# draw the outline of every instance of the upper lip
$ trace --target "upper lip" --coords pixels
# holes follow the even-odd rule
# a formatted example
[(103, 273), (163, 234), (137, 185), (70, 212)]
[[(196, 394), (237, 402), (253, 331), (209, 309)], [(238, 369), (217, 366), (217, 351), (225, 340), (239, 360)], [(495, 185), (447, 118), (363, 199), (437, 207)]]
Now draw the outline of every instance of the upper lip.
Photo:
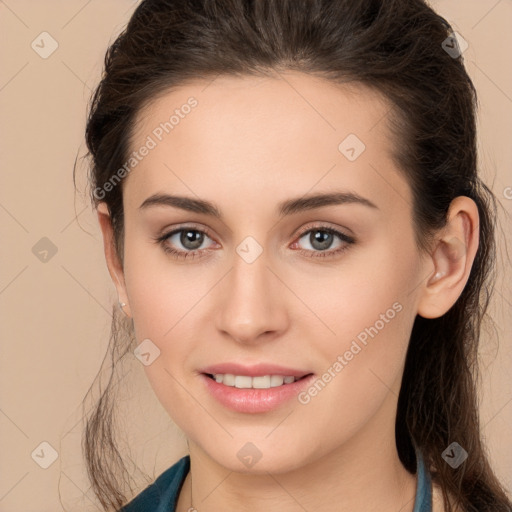
[(272, 375), (293, 376), (297, 378), (300, 378), (313, 372), (271, 364), (261, 363), (250, 365), (245, 365), (238, 363), (232, 363), (226, 362), (205, 367), (199, 370), (201, 373), (208, 374), (231, 374), (235, 375), (256, 377), (259, 376)]

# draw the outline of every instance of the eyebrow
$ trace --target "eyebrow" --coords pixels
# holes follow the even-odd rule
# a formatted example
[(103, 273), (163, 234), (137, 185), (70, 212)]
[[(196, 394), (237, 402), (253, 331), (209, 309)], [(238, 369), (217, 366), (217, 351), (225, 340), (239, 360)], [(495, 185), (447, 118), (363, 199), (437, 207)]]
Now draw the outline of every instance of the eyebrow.
[[(378, 207), (371, 201), (354, 193), (348, 192), (334, 192), (330, 193), (320, 193), (291, 199), (281, 202), (278, 206), (278, 213), (280, 217), (288, 216), (297, 213), (326, 206), (348, 204), (359, 204), (371, 208), (378, 209)], [(155, 206), (168, 206), (182, 209), (188, 211), (208, 215), (220, 219), (222, 218), (220, 209), (213, 203), (205, 200), (184, 196), (180, 196), (158, 193), (149, 197), (139, 206), (139, 210), (143, 210)]]

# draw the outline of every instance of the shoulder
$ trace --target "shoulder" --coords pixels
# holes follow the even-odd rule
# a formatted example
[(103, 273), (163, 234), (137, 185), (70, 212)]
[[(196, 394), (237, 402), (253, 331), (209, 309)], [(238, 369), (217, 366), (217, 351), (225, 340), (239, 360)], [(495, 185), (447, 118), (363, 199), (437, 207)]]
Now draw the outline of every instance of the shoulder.
[(190, 459), (188, 455), (179, 460), (172, 466), (162, 473), (152, 484), (147, 487), (118, 512), (166, 512), (174, 510), (178, 494), (182, 484), (190, 468)]

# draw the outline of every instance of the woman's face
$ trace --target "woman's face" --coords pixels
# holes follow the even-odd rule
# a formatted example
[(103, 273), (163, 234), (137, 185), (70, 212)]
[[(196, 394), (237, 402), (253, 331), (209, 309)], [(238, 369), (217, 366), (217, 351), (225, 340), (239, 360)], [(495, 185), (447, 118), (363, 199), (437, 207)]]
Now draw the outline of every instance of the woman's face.
[[(305, 465), (337, 450), (362, 448), (376, 442), (393, 442), (396, 405), (408, 341), (420, 298), (421, 285), (433, 269), (415, 245), (411, 190), (391, 158), (394, 143), (386, 126), (389, 103), (361, 85), (339, 87), (308, 75), (287, 72), (281, 79), (219, 77), (213, 81), (187, 84), (155, 100), (140, 113), (131, 143), (135, 165), (123, 183), (125, 216), (124, 275), (129, 312), (133, 318), (138, 343), (144, 342), (144, 370), (160, 402), (187, 437), (210, 457), (230, 470), (282, 472)], [(218, 383), (206, 374), (217, 375)]]

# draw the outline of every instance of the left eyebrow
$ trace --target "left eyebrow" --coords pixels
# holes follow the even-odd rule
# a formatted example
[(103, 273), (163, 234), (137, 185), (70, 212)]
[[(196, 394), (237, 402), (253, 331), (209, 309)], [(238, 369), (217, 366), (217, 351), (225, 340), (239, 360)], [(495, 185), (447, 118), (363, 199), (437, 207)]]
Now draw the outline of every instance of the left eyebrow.
[[(332, 205), (351, 204), (360, 204), (371, 208), (378, 209), (378, 207), (371, 201), (354, 193), (346, 192), (334, 192), (330, 193), (322, 193), (290, 199), (278, 204), (278, 213), (280, 217), (287, 216), (304, 211)], [(168, 206), (182, 209), (184, 210), (207, 215), (220, 219), (222, 218), (220, 210), (215, 204), (205, 200), (192, 198), (192, 197), (163, 194), (158, 193), (148, 197), (139, 207), (139, 209), (145, 209), (154, 206)]]
[(281, 217), (307, 210), (318, 208), (325, 206), (347, 204), (360, 204), (371, 208), (378, 209), (378, 207), (371, 201), (354, 193), (346, 192), (335, 192), (331, 193), (321, 193), (302, 197), (285, 201), (279, 204), (279, 213)]

